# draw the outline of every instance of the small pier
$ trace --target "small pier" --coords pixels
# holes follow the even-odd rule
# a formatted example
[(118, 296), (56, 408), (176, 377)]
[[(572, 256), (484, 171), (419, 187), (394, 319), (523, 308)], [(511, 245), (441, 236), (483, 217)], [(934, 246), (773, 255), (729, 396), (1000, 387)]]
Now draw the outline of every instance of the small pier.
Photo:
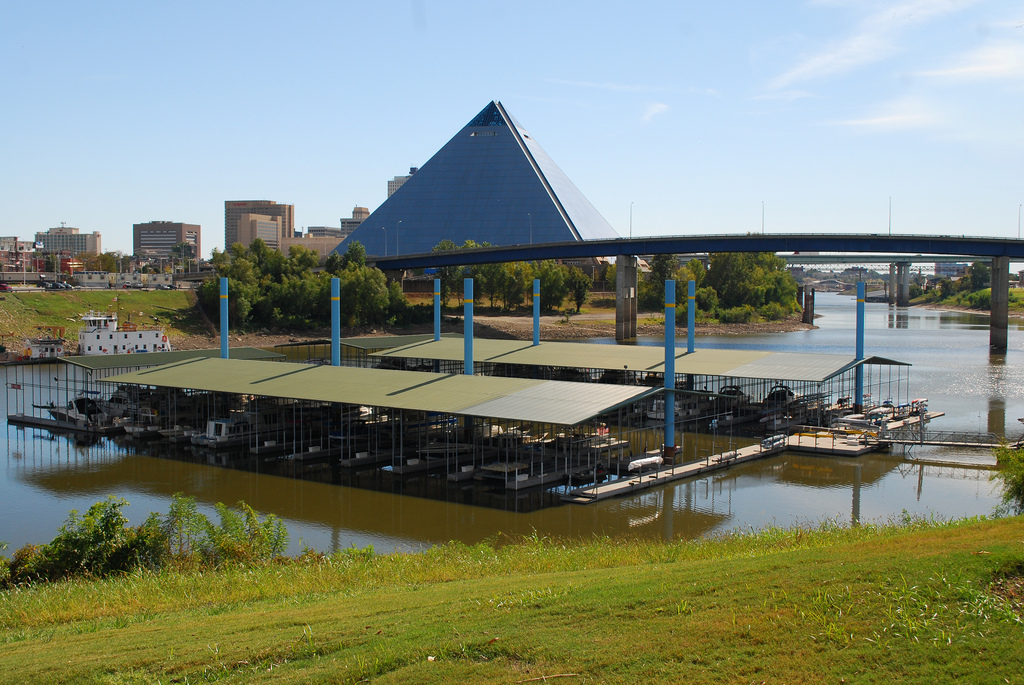
[[(641, 470), (637, 475), (575, 489), (562, 496), (562, 501), (577, 504), (589, 504), (608, 499), (625, 496), (675, 481), (686, 479), (775, 455), (785, 451), (801, 452), (822, 456), (858, 457), (873, 451), (887, 448), (891, 443), (878, 437), (874, 432), (836, 429), (810, 428), (795, 434), (764, 439), (761, 443), (719, 453), (703, 459), (684, 464), (667, 466), (646, 471)], [(943, 415), (943, 412), (928, 412), (923, 416), (911, 416), (899, 421), (900, 429), (908, 429)], [(660, 451), (649, 451), (646, 456), (653, 457), (660, 456)]]

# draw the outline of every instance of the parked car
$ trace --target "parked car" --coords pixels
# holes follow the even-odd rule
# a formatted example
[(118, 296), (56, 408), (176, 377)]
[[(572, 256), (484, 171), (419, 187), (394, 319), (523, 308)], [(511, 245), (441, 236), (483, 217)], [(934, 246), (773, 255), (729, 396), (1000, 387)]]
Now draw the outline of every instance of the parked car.
[(14, 290), (13, 289), (9, 284), (5, 283), (0, 283), (0, 292), (11, 292)]

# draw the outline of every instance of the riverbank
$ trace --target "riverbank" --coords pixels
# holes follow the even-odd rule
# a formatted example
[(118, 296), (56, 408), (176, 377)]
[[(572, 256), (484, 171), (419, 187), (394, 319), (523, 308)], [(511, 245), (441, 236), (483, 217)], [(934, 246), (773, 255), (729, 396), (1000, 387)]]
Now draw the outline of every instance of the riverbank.
[(778, 530), (699, 541), (663, 543), (599, 538), (573, 542), (531, 537), (508, 544), (446, 545), (415, 555), (378, 555), (357, 549), (327, 557), (309, 553), (299, 562), (198, 573), (174, 572), (29, 587), (0, 594), (0, 622), (5, 647), (0, 653), (0, 680), (7, 682), (181, 682), (210, 681), (345, 682), (524, 683), (556, 678), (565, 683), (788, 682), (1018, 682), (1024, 560), (1024, 518), (942, 524), (914, 520), (897, 525)]
[[(567, 318), (563, 316), (541, 316), (541, 339), (551, 341), (602, 338), (615, 338), (614, 313), (609, 321), (606, 314), (584, 314)], [(481, 338), (531, 340), (533, 333), (533, 321), (531, 316), (474, 314), (474, 335)], [(813, 329), (814, 326), (802, 323), (797, 315), (782, 321), (739, 324), (696, 324), (695, 335), (756, 335), (768, 333), (784, 333)], [(288, 332), (266, 330), (257, 332), (229, 334), (232, 344), (257, 347), (270, 347), (275, 345), (330, 339), (330, 329), (312, 331)], [(342, 337), (421, 334), (433, 333), (433, 324), (404, 327), (347, 327), (342, 329)], [(209, 334), (178, 334), (170, 340), (175, 349), (200, 349), (219, 346), (219, 337)], [(664, 321), (656, 314), (643, 314), (638, 317), (637, 334), (641, 336), (664, 336)], [(445, 315), (441, 332), (463, 334), (463, 324), (461, 316)], [(685, 340), (685, 324), (677, 329), (677, 339)]]

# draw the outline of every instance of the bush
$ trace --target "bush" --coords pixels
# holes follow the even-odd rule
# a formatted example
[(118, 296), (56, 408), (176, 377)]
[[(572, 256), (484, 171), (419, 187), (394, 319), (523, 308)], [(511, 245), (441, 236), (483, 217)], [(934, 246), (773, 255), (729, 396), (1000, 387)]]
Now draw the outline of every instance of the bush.
[(770, 321), (777, 321), (785, 319), (788, 315), (787, 309), (780, 304), (775, 302), (771, 302), (761, 307), (758, 311), (759, 316), (765, 320)]
[[(0, 587), (5, 587), (7, 584), (10, 577), (10, 568), (8, 560), (0, 555)], [(7, 544), (3, 542), (0, 542), (0, 551), (7, 550)]]
[(752, 321), (756, 318), (757, 314), (756, 310), (750, 305), (744, 305), (728, 309), (721, 310), (719, 314), (719, 321), (723, 323), (748, 323)]
[(1003, 482), (1002, 502), (997, 513), (1014, 515), (1024, 513), (1024, 448), (1012, 448), (1004, 446), (996, 449), (997, 461), (999, 468), (992, 476), (992, 480), (999, 479)]
[(261, 519), (259, 513), (241, 501), (234, 509), (218, 503), (219, 526), (198, 511), (194, 499), (175, 494), (166, 518), (154, 513), (139, 527), (129, 527), (121, 509), (129, 503), (122, 498), (110, 497), (93, 505), (82, 518), (73, 510), (55, 539), (46, 545), (26, 545), (15, 552), (10, 561), (0, 558), (0, 587), (38, 581), (53, 581), (76, 577), (101, 577), (115, 573), (130, 572), (138, 568), (159, 569), (169, 563), (179, 567), (210, 567), (233, 563), (265, 563), (282, 555), (287, 547), (288, 535), (283, 522), (273, 514)]
[(987, 289), (978, 291), (969, 293), (965, 295), (965, 300), (968, 305), (973, 308), (984, 309), (991, 309), (991, 290)]
[(110, 497), (94, 504), (81, 519), (76, 511), (71, 511), (67, 520), (51, 543), (40, 546), (28, 545), (17, 551), (11, 563), (9, 581), (16, 583), (31, 580), (56, 580), (78, 576), (91, 576), (100, 577), (115, 572), (129, 571), (139, 566), (157, 564), (161, 545), (152, 517), (140, 528), (126, 528), (127, 519), (120, 511), (128, 502), (121, 498)]

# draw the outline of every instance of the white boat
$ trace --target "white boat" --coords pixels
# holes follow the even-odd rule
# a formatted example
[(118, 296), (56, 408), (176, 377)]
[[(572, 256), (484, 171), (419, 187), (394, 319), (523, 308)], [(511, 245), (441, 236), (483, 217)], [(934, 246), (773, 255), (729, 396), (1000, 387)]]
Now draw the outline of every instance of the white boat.
[(90, 311), (81, 317), (83, 324), (79, 331), (78, 355), (96, 355), (171, 351), (171, 347), (166, 334), (162, 328), (150, 326), (141, 326), (128, 321), (119, 325), (117, 312), (100, 312)]
[(87, 397), (77, 397), (62, 408), (51, 405), (39, 408), (46, 408), (51, 417), (56, 421), (84, 428), (100, 426), (108, 424), (110, 417), (100, 409), (95, 401)]
[(631, 461), (628, 466), (628, 470), (632, 471), (636, 470), (640, 470), (646, 467), (660, 466), (664, 460), (662, 456), (653, 456), (638, 459)]
[(217, 449), (241, 446), (248, 443), (252, 425), (243, 417), (224, 419), (216, 419), (208, 421), (205, 431), (193, 434), (191, 438), (192, 444), (199, 446)]

